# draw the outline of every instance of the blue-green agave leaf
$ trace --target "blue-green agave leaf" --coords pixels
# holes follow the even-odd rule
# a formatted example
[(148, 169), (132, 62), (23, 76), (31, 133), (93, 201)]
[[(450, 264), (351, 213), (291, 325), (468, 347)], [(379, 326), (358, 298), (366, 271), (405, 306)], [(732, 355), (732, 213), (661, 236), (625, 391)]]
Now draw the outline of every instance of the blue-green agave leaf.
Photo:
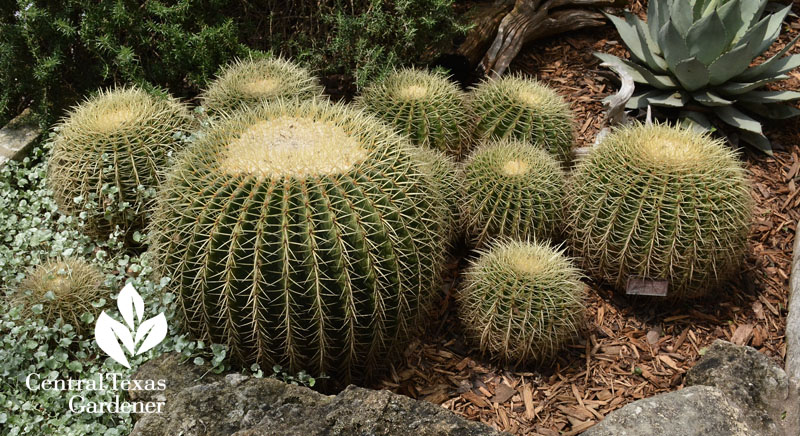
[(771, 76), (784, 74), (800, 66), (800, 54), (783, 57), (800, 39), (800, 34), (794, 38), (779, 52), (764, 62), (758, 65), (748, 69), (734, 79), (741, 82), (746, 81), (752, 81), (762, 79)]
[(780, 104), (762, 104), (756, 103), (742, 102), (737, 105), (751, 112), (766, 118), (768, 119), (779, 120), (787, 119), (800, 116), (800, 109), (788, 105)]
[(668, 69), (668, 65), (661, 55), (661, 49), (655, 41), (651, 37), (645, 23), (640, 20), (637, 20), (633, 22), (634, 24), (639, 38), (642, 43), (643, 54), (645, 58), (644, 60), (648, 67), (657, 73), (667, 73)]
[(758, 50), (756, 51), (756, 55), (760, 54), (767, 50), (774, 42), (779, 37), (783, 21), (791, 9), (791, 5), (779, 11), (764, 18), (767, 22), (767, 30), (764, 37), (758, 46)]
[(662, 75), (656, 75), (646, 68), (633, 62), (605, 53), (596, 52), (593, 54), (604, 62), (619, 64), (624, 67), (631, 75), (635, 82), (646, 84), (664, 90), (677, 88), (678, 84), (673, 81), (671, 77)]
[(645, 52), (648, 51), (646, 47), (643, 47), (643, 42), (639, 37), (635, 22), (635, 21), (640, 20), (626, 11), (625, 19), (607, 13), (606, 16), (616, 28), (623, 42), (626, 46), (634, 59), (642, 63), (647, 63), (646, 60)]
[(715, 89), (722, 94), (738, 96), (750, 92), (763, 86), (768, 83), (788, 78), (788, 76), (777, 76), (763, 79), (755, 82), (747, 83), (733, 82), (727, 83)]
[(680, 34), (682, 36), (686, 35), (693, 22), (693, 8), (684, 1), (672, 1), (670, 8), (670, 21), (674, 24), (675, 28)]
[[(734, 43), (738, 42), (751, 27), (760, 20), (768, 0), (739, 0), (732, 1), (720, 8), (720, 13), (725, 17), (724, 21), (727, 26), (730, 23), (741, 23), (731, 27), (727, 27), (732, 31), (736, 29), (733, 41)], [(738, 15), (735, 19), (732, 15)], [(726, 10), (730, 7), (730, 11)]]
[(727, 36), (728, 38), (727, 45), (728, 47), (742, 36), (747, 29), (742, 15), (741, 5), (742, 1), (751, 2), (754, 0), (730, 0), (718, 8), (717, 11), (724, 25), (728, 32)]
[(664, 25), (669, 19), (669, 3), (664, 0), (654, 0), (648, 2), (647, 17), (647, 23), (651, 39), (654, 41), (659, 41), (659, 32)]
[(666, 61), (671, 71), (675, 71), (677, 64), (690, 57), (688, 48), (685, 43), (684, 37), (680, 34), (679, 30), (675, 27), (674, 22), (671, 20), (661, 28), (659, 35), (659, 42)]
[(675, 76), (687, 91), (695, 91), (704, 87), (709, 84), (709, 73), (707, 67), (695, 57), (692, 57), (679, 62), (674, 69)]
[(727, 30), (717, 12), (713, 10), (710, 14), (706, 15), (692, 25), (687, 34), (686, 41), (690, 54), (694, 56), (705, 65), (709, 65), (721, 55), (725, 50), (728, 44)]
[(680, 111), (678, 118), (681, 119), (681, 123), (701, 132), (713, 132), (715, 129), (708, 117), (701, 113), (696, 111)]
[(788, 91), (754, 91), (738, 96), (739, 101), (765, 104), (776, 103), (780, 103), (800, 100), (800, 92), (786, 90)]
[(770, 156), (774, 155), (773, 154), (772, 147), (770, 141), (764, 135), (748, 131), (740, 131), (739, 133), (741, 140), (753, 146), (759, 150)]
[(720, 120), (739, 129), (763, 135), (762, 127), (760, 122), (740, 111), (732, 106), (722, 106), (718, 107), (714, 107), (713, 110)]
[[(733, 49), (715, 61), (709, 69), (712, 76), (710, 83), (713, 85), (718, 85), (724, 83), (745, 71), (755, 57), (762, 52), (756, 50), (763, 38), (767, 30), (768, 20), (765, 19), (746, 32)], [(713, 64), (720, 63), (715, 67)]]
[(680, 91), (666, 92), (658, 90), (651, 90), (644, 92), (635, 94), (626, 104), (626, 108), (630, 109), (645, 108), (649, 105), (653, 106), (670, 107), (682, 107), (691, 100), (687, 95)]
[(692, 94), (692, 98), (696, 101), (704, 106), (725, 106), (734, 104), (736, 100), (728, 100), (710, 91), (699, 91)]

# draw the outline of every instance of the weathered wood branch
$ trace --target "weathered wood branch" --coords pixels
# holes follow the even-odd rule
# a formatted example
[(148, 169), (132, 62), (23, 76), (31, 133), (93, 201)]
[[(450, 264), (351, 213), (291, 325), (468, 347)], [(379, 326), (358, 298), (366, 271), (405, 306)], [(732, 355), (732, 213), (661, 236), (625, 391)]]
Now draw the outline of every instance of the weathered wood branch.
[[(492, 5), (484, 7), (475, 13), (474, 26), (467, 36), (466, 40), (459, 48), (459, 54), (465, 56), (469, 61), (491, 77), (497, 77), (503, 74), (525, 43), (548, 36), (583, 28), (605, 25), (605, 18), (596, 8), (625, 5), (627, 0), (497, 0)], [(595, 9), (578, 9), (584, 7), (589, 7)]]

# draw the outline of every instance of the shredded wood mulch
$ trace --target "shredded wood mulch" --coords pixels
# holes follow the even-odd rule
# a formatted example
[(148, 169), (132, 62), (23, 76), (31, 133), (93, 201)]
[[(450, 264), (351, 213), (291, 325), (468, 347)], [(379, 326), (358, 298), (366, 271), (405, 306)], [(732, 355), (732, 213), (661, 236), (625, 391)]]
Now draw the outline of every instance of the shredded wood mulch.
[[(600, 283), (588, 282), (589, 304), (585, 334), (547, 367), (516, 368), (499, 366), (476, 352), (473, 344), (465, 343), (454, 308), (452, 296), (459, 288), (458, 271), (467, 265), (471, 252), (455, 259), (444, 287), (445, 297), (437, 320), (422, 339), (409, 346), (403, 363), (377, 386), (437, 404), (465, 417), (517, 435), (576, 435), (592, 426), (610, 412), (640, 398), (682, 388), (684, 374), (716, 338), (742, 345), (750, 345), (782, 365), (785, 354), (784, 332), (793, 239), (800, 212), (800, 120), (768, 124), (764, 128), (777, 150), (772, 158), (743, 149), (742, 154), (752, 178), (752, 195), (757, 205), (750, 235), (749, 252), (740, 276), (709, 300), (670, 305), (655, 304), (650, 300), (624, 298)], [(524, 49), (511, 69), (534, 76), (556, 88), (571, 103), (577, 119), (577, 147), (593, 144), (597, 132), (605, 126), (601, 99), (617, 90), (613, 77), (591, 54), (597, 50), (625, 56), (625, 50), (613, 29), (608, 27), (541, 41)], [(800, 32), (800, 19), (791, 16), (780, 41), (783, 45)], [(792, 71), (791, 78), (774, 89), (800, 89), (800, 73)], [(643, 2), (634, 1), (633, 12), (643, 14)], [(800, 14), (800, 7), (796, 2), (794, 12)]]

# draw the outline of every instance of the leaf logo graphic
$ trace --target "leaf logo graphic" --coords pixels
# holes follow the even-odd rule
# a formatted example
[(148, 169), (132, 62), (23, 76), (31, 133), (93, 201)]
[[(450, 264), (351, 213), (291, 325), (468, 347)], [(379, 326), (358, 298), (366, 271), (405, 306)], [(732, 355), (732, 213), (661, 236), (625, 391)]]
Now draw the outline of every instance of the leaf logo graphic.
[(117, 299), (117, 305), (125, 324), (119, 322), (112, 318), (103, 311), (99, 316), (95, 328), (95, 338), (99, 347), (110, 357), (127, 368), (131, 367), (126, 355), (134, 356), (144, 353), (159, 344), (166, 336), (168, 328), (163, 312), (152, 318), (142, 321), (142, 317), (144, 310), (144, 302), (133, 286), (129, 282), (121, 291)]

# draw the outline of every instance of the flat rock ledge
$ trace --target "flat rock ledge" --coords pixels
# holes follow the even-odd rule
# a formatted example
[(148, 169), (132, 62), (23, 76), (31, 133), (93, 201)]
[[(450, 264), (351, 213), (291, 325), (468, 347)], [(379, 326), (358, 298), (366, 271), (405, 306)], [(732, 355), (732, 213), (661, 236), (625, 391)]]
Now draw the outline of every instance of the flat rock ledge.
[(507, 435), (480, 423), (468, 421), (439, 406), (385, 391), (378, 391), (351, 386), (335, 396), (327, 396), (304, 387), (295, 386), (274, 379), (249, 377), (237, 374), (203, 376), (206, 368), (180, 362), (178, 354), (170, 353), (156, 358), (144, 364), (132, 378), (139, 380), (166, 380), (166, 391), (129, 391), (131, 401), (164, 401), (163, 413), (138, 414), (131, 436), (159, 436), (164, 435), (201, 436), (335, 436), (399, 435), (430, 436), (494, 436)]
[(609, 414), (603, 421), (583, 433), (584, 436), (791, 436), (800, 435), (800, 391), (795, 383), (778, 365), (751, 347), (738, 346), (725, 341), (716, 340), (694, 367), (687, 372), (685, 379), (685, 388), (678, 391), (662, 394), (634, 402)]

